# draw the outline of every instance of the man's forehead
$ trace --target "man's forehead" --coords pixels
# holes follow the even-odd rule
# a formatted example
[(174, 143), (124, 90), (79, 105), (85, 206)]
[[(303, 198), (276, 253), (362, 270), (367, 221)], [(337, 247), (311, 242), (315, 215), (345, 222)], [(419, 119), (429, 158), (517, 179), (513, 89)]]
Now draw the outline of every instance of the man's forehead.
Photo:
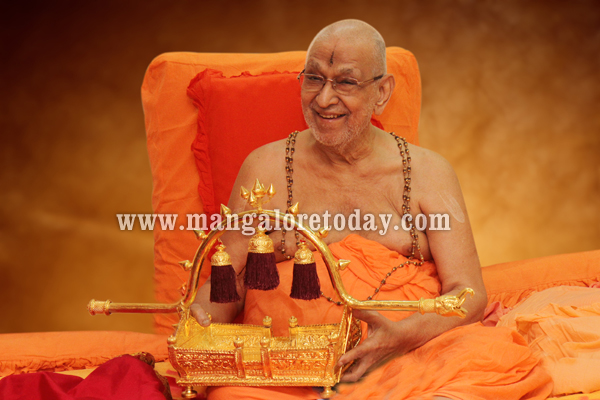
[(307, 61), (306, 65), (306, 69), (311, 70), (322, 71), (326, 69), (333, 69), (336, 74), (352, 74), (360, 71), (360, 68), (358, 68), (358, 65), (354, 65), (346, 63), (334, 63), (331, 66), (329, 62), (322, 62), (313, 58), (312, 58)]
[(328, 46), (316, 46), (311, 49), (307, 56), (306, 65), (306, 69), (315, 69), (321, 71), (327, 69), (332, 70), (337, 74), (359, 74), (372, 68), (373, 59), (366, 54), (358, 49), (339, 46), (332, 47)]

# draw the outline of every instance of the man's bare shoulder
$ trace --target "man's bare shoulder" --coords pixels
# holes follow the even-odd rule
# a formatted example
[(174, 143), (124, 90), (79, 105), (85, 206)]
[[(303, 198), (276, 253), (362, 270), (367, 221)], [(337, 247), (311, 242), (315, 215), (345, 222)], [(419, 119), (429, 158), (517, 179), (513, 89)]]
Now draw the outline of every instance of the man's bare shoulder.
[(246, 158), (239, 171), (236, 183), (238, 185), (251, 186), (252, 182), (257, 178), (266, 185), (285, 178), (285, 157), (286, 139), (281, 140), (269, 143), (258, 148), (251, 152)]
[(409, 144), (409, 149), (412, 160), (412, 165), (411, 169), (414, 184), (421, 184), (425, 183), (429, 186), (436, 185), (436, 186), (451, 183), (447, 180), (456, 181), (457, 179), (456, 174), (452, 166), (449, 161), (439, 154), (431, 150), (414, 145)]
[(448, 209), (450, 203), (452, 210), (456, 211), (457, 207), (461, 209), (462, 214), (466, 215), (466, 209), (459, 181), (457, 176), (450, 162), (436, 152), (416, 146), (411, 146), (412, 168), (411, 181), (413, 189), (412, 195), (418, 203), (421, 212), (427, 213), (432, 212), (436, 213)]
[(282, 152), (285, 153), (285, 148), (286, 138), (281, 140), (275, 141), (262, 146), (252, 151), (247, 157), (244, 162), (244, 165), (251, 166), (257, 164), (261, 164), (265, 162), (271, 162), (276, 160), (281, 157)]

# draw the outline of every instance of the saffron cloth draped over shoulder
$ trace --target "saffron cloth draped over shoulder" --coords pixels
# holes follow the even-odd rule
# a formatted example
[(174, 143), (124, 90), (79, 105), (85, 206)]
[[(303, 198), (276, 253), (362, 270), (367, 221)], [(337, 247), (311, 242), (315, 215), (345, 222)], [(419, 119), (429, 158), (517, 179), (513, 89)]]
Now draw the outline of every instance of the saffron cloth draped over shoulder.
[[(509, 328), (489, 328), (478, 323), (456, 328), (441, 335), (419, 348), (380, 367), (355, 384), (339, 384), (336, 399), (423, 399), (439, 396), (463, 400), (500, 398), (511, 399), (546, 399), (552, 390), (552, 380), (541, 367), (524, 340), (519, 334)], [(266, 292), (249, 290), (246, 295), (244, 323), (260, 325), (266, 314), (272, 318), (274, 335), (287, 336), (288, 319), (294, 315), (300, 324), (313, 324), (339, 322), (343, 308), (335, 303), (336, 295), (330, 283), (326, 267), (319, 254), (315, 252), (318, 273), (324, 295), (335, 300), (331, 301), (323, 297), (310, 301), (296, 300), (289, 297), (292, 281), (293, 259), (279, 264), (280, 284), (276, 290)], [(364, 299), (372, 295), (381, 284), (381, 280), (395, 267), (405, 263), (406, 258), (376, 242), (351, 234), (340, 242), (329, 245), (336, 258), (351, 260), (349, 266), (341, 272), (345, 287), (355, 298)], [(415, 300), (439, 296), (441, 288), (434, 262), (426, 262), (420, 266), (408, 263), (394, 271), (387, 279), (386, 283), (372, 298), (377, 299)], [(279, 388), (215, 387), (209, 389), (209, 400), (238, 398), (251, 399), (319, 399), (319, 392), (309, 388)], [(411, 312), (384, 312), (387, 318), (397, 321), (409, 316)], [(363, 339), (368, 330), (363, 322)]]

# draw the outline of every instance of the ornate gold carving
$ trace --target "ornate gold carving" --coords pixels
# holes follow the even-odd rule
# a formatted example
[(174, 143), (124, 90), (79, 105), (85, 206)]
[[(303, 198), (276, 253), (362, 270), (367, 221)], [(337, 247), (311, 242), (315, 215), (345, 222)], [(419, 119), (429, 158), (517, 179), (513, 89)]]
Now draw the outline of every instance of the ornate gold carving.
[(265, 231), (259, 228), (257, 233), (250, 239), (248, 247), (248, 251), (252, 253), (274, 253), (274, 246), (272, 240), (264, 233)]
[(295, 254), (294, 261), (295, 264), (300, 264), (302, 265), (315, 263), (315, 260), (312, 251), (309, 249), (304, 241), (301, 241)]
[(187, 370), (204, 371), (211, 371), (214, 373), (224, 374), (228, 372), (236, 372), (235, 354), (213, 354), (191, 351), (183, 351), (175, 355), (175, 359), (179, 366)]
[(436, 313), (445, 316), (458, 316), (462, 318), (466, 317), (467, 310), (461, 306), (466, 299), (469, 293), (473, 298), (474, 292), (471, 288), (464, 288), (457, 296), (449, 295), (445, 295), (432, 299), (421, 299), (420, 302), (419, 311), (421, 314), (428, 313)]
[(211, 259), (211, 265), (214, 266), (225, 266), (232, 265), (231, 259), (229, 255), (225, 250), (226, 247), (221, 243), (216, 247), (217, 250), (213, 255)]

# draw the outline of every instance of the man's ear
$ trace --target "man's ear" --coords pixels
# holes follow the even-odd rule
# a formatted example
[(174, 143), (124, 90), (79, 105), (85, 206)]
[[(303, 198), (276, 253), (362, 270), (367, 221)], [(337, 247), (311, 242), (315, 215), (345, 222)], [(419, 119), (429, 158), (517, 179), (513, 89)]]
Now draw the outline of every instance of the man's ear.
[(383, 112), (392, 94), (395, 87), (395, 77), (391, 74), (386, 74), (380, 80), (374, 112), (375, 115), (381, 115)]

